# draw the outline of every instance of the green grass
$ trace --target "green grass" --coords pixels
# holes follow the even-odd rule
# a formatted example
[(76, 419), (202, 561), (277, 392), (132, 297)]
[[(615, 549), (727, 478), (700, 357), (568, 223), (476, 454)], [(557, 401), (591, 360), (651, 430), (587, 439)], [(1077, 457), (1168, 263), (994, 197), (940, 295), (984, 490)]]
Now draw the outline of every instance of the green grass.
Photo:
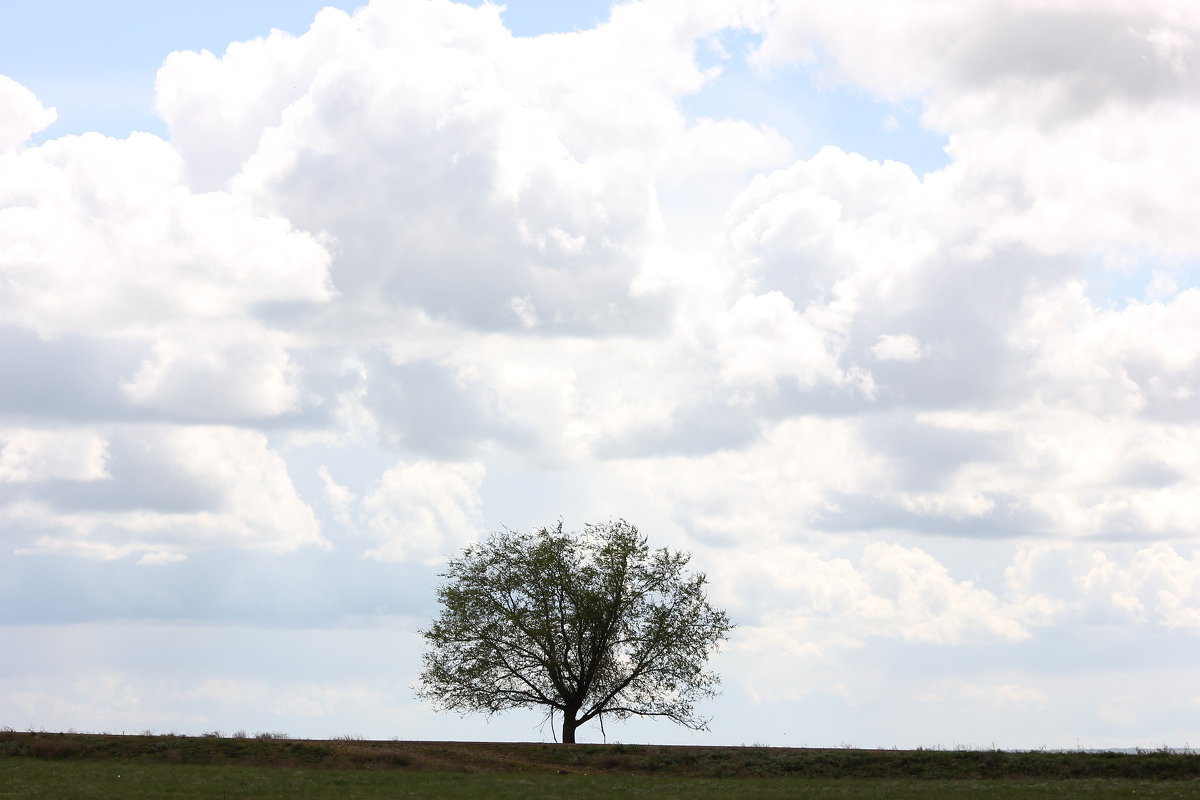
[(961, 750), (877, 750), (746, 747), (684, 747), (637, 745), (367, 741), (348, 736), (329, 741), (291, 740), (280, 734), (247, 737), (24, 733), (0, 729), (0, 800), (51, 798), (206, 798), (270, 800), (277, 798), (520, 798), (791, 798), (900, 798), (982, 797), (993, 798), (1200, 798), (1200, 754), (1158, 750), (1134, 754), (977, 751)]
[(409, 798), (490, 798), (520, 800), (535, 798), (715, 798), (896, 798), (1095, 798), (1200, 798), (1200, 782), (1093, 779), (1042, 781), (994, 779), (988, 780), (814, 779), (798, 778), (693, 778), (576, 774), (464, 773), (146, 764), (123, 764), (95, 761), (50, 761), (20, 757), (0, 760), (0, 799), (32, 800), (216, 800), (325, 800), (355, 800)]
[(1200, 779), (1200, 754), (1156, 750), (1136, 754), (1071, 752), (1007, 752), (996, 750), (880, 750), (750, 747), (695, 747), (617, 744), (564, 746), (551, 744), (340, 740), (290, 740), (280, 735), (231, 738), (208, 736), (25, 733), (0, 730), (0, 761), (16, 756), (56, 761), (104, 761), (134, 764), (161, 764), (445, 772), (596, 773), (705, 778), (798, 778), (943, 779), (966, 780), (1002, 778), (1035, 780), (1100, 779), (1185, 780)]

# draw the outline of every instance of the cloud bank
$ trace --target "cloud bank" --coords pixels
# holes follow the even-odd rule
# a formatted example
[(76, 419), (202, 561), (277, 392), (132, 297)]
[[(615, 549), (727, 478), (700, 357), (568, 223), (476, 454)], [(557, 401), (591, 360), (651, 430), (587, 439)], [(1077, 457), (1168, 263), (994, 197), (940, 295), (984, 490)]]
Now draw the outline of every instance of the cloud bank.
[[(787, 676), (871, 647), (1030, 647), (1055, 632), (1116, 627), (1132, 638), (1154, 630), (1193, 643), (1200, 626), (1200, 401), (1200, 237), (1190, 210), (1200, 174), (1192, 133), (1200, 123), (1199, 15), (1176, 4), (871, 4), (629, 1), (596, 28), (523, 39), (507, 30), (501, 6), (377, 0), (352, 13), (327, 7), (301, 36), (279, 31), (214, 52), (171, 52), (157, 74), (157, 106), (171, 136), (69, 136), (27, 143), (56, 118), (28, 89), (0, 75), (0, 513), (11, 566), (47, 558), (138, 562), (145, 569), (182, 569), (209, 554), (352, 559), (431, 567), (486, 530), (624, 515), (657, 540), (691, 549), (744, 629), (732, 653), (754, 697), (810, 698), (819, 683)], [(688, 113), (686, 99), (723, 85), (742, 64), (772, 103), (788, 103), (784, 76), (872, 98), (883, 136), (912, 108), (928, 136), (943, 140), (949, 164), (920, 175), (902, 161), (872, 160), (832, 141), (807, 154), (771, 125)], [(1052, 715), (1055, 690), (1022, 672), (920, 684), (914, 702), (994, 705), (997, 696)], [(871, 677), (851, 675), (833, 695), (866, 697)], [(331, 590), (339, 614), (373, 613)]]

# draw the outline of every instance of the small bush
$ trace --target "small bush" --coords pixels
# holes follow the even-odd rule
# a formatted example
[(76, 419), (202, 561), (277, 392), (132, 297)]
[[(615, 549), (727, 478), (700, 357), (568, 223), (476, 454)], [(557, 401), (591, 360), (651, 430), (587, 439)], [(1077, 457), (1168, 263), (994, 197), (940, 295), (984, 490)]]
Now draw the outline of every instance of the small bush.
[(406, 754), (394, 751), (382, 751), (380, 761), (394, 766), (409, 766), (414, 763), (413, 759)]
[(360, 750), (356, 749), (346, 754), (350, 762), (358, 766), (402, 767), (411, 765), (413, 761), (411, 757), (404, 753), (390, 750)]
[(48, 759), (62, 759), (71, 757), (79, 754), (80, 750), (78, 742), (74, 740), (38, 738), (29, 744), (28, 751), (29, 755), (37, 758)]
[(621, 769), (624, 770), (632, 769), (633, 763), (631, 759), (620, 754), (613, 754), (603, 758), (599, 763), (604, 769), (613, 770)]

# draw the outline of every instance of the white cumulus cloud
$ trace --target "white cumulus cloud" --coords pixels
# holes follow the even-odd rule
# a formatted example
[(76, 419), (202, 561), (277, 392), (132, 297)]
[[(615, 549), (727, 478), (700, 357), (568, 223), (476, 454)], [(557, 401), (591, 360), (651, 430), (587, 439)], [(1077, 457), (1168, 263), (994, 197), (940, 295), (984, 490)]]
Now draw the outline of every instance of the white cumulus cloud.
[(367, 556), (382, 560), (406, 560), (439, 561), (447, 555), (455, 553), (481, 533), (481, 522), (479, 490), (485, 468), (479, 463), (442, 464), (422, 462), (399, 464), (385, 472), (376, 488), (361, 500), (365, 531), (379, 544), (366, 552)]
[(19, 147), (33, 134), (46, 128), (57, 119), (55, 108), (45, 108), (33, 93), (23, 86), (7, 76), (0, 74), (0, 153)]

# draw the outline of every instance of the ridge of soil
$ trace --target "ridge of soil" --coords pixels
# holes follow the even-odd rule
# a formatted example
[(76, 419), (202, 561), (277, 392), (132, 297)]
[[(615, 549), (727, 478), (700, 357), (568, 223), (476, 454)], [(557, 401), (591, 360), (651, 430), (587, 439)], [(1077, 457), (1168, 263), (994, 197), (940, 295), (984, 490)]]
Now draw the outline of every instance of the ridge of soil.
[(40, 759), (102, 760), (125, 763), (152, 763), (487, 773), (595, 773), (681, 777), (766, 777), (956, 779), (1016, 778), (1041, 779), (1114, 778), (1174, 780), (1200, 780), (1200, 753), (1162, 749), (1134, 753), (976, 750), (881, 750), (805, 748), (682, 746), (663, 745), (519, 743), (340, 739), (328, 740), (289, 739), (270, 735), (247, 737), (57, 733), (0, 731), (0, 757), (32, 757)]

